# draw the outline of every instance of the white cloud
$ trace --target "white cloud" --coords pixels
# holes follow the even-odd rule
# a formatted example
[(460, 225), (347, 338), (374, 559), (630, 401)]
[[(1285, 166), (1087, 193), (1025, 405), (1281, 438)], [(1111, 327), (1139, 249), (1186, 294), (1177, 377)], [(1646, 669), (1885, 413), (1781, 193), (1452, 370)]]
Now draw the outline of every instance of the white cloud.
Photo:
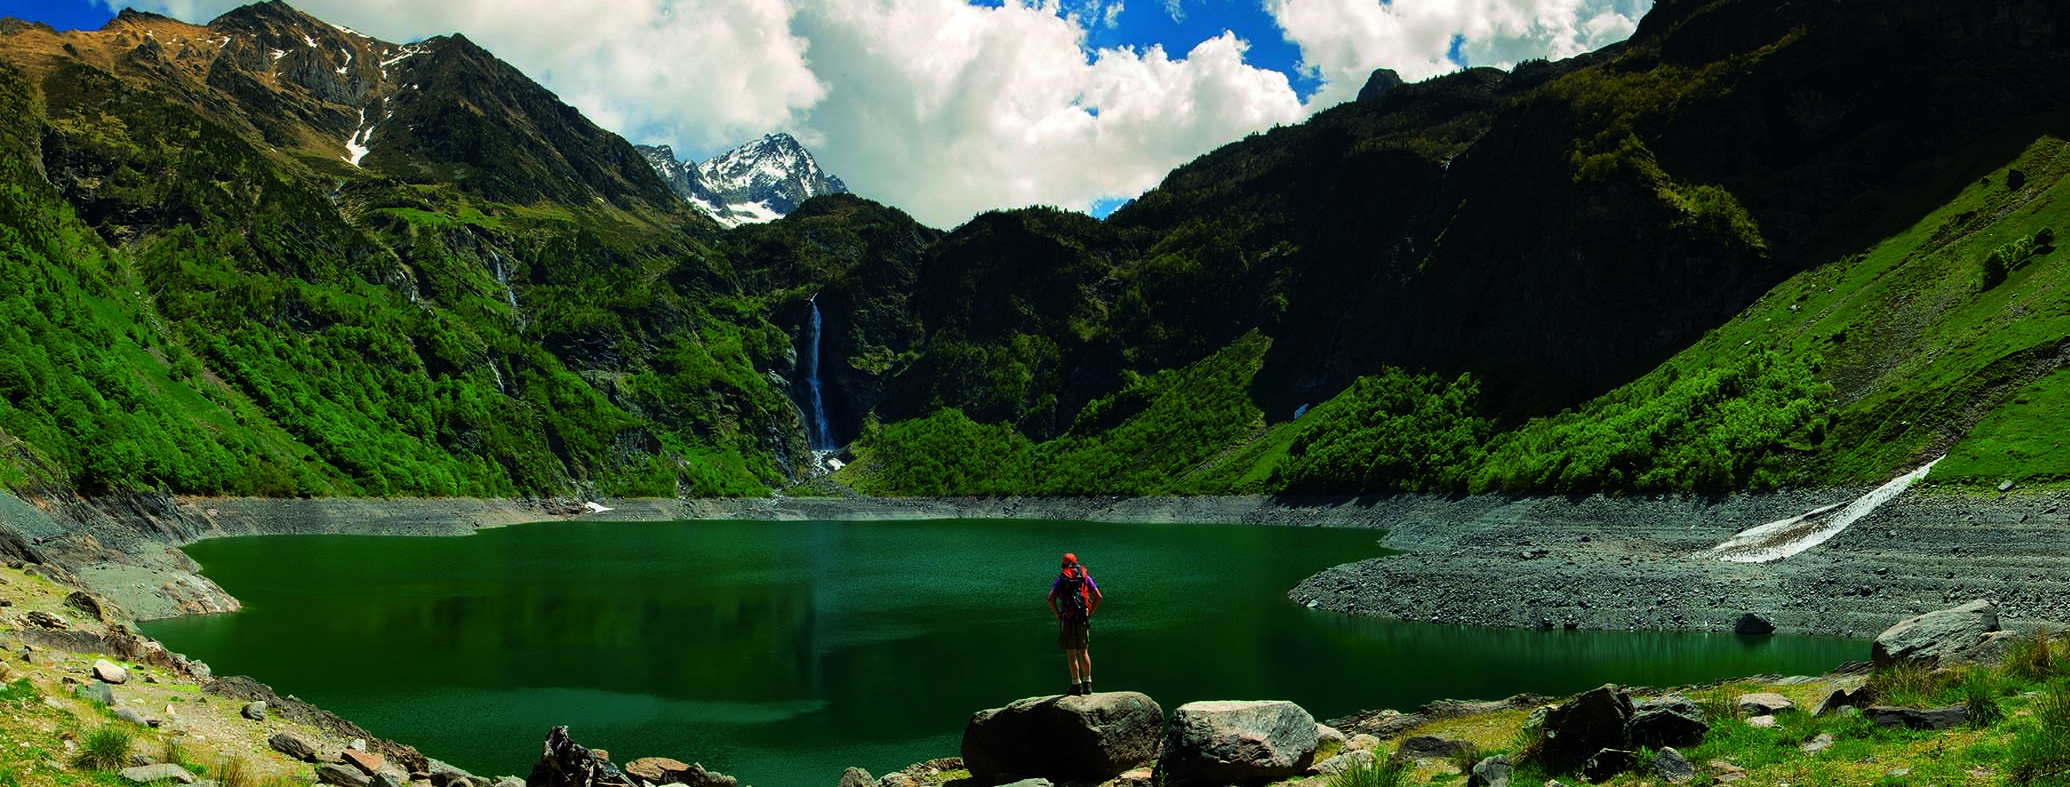
[(1102, 50), (1089, 62), (1083, 48), (1084, 30), (1042, 9), (1013, 5), (987, 10), (952, 0), (870, 0), (862, 2), (828, 2), (798, 18), (798, 30), (813, 42), (814, 61), (840, 63), (828, 76), (828, 94), (808, 112), (825, 164), (859, 190), (884, 199), (933, 224), (956, 224), (977, 210), (1039, 203), (1084, 209), (1099, 197), (1132, 196), (1155, 184), (1171, 168), (1244, 133), (1299, 119), (1304, 111), (1283, 74), (1245, 65), (1242, 42), (1228, 34), (1200, 43), (1181, 60), (1161, 50)]
[(1470, 64), (1506, 67), (1529, 58), (1557, 59), (1587, 52), (1628, 37), (1652, 0), (1391, 0), (1268, 0), (1268, 9), (1289, 39), (1301, 49), (1303, 66), (1324, 82), (1311, 101), (1321, 107), (1352, 98), (1374, 68), (1389, 67), (1411, 82), (1457, 69), (1448, 56), (1455, 35), (1463, 39), (1461, 53)]

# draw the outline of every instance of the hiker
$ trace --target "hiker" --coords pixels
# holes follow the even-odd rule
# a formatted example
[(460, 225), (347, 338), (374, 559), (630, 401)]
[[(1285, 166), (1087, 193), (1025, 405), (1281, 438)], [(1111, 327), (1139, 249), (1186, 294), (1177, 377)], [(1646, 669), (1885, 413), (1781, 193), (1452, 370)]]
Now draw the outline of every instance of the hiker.
[(1058, 647), (1065, 653), (1072, 684), (1069, 695), (1087, 695), (1092, 694), (1089, 651), (1089, 619), (1103, 599), (1100, 590), (1073, 553), (1064, 553), (1060, 573), (1054, 581), (1047, 597), (1048, 604), (1058, 621)]

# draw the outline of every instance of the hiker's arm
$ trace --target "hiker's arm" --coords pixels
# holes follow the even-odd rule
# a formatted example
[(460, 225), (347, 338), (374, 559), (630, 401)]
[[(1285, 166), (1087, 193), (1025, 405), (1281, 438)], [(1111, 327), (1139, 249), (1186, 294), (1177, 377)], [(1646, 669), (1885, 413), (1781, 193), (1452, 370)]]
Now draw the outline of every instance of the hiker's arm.
[(1051, 593), (1046, 598), (1046, 602), (1051, 610), (1053, 617), (1061, 617), (1061, 613), (1056, 604), (1056, 594), (1054, 588)]
[(1096, 585), (1089, 585), (1090, 595), (1090, 604), (1088, 610), (1088, 615), (1096, 613), (1098, 606), (1102, 603), (1103, 596)]

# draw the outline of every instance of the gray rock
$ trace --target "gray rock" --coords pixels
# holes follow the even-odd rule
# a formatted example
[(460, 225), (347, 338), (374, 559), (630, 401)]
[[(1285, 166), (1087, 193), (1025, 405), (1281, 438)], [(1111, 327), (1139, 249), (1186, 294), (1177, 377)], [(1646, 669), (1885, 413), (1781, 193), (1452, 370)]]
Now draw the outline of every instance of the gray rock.
[(1636, 764), (1636, 753), (1628, 750), (1606, 748), (1598, 751), (1587, 760), (1582, 770), (1584, 778), (1591, 782), (1600, 782), (1631, 770)]
[(95, 660), (91, 671), (99, 680), (109, 684), (122, 684), (127, 682), (129, 678), (128, 669), (105, 659)]
[(147, 783), (170, 780), (183, 784), (193, 784), (197, 778), (182, 766), (168, 763), (157, 764), (131, 767), (119, 771), (120, 776), (132, 782)]
[(97, 621), (104, 622), (109, 622), (111, 610), (104, 605), (99, 599), (83, 591), (74, 591), (65, 598), (63, 603), (67, 606), (80, 611)]
[(1905, 728), (1919, 730), (1944, 730), (1960, 726), (1967, 722), (1969, 710), (1961, 704), (1925, 710), (1882, 706), (1873, 706), (1861, 711), (1866, 717), (1880, 728), (1890, 729)]
[(323, 763), (316, 766), (316, 776), (320, 783), (337, 787), (370, 787), (371, 777), (365, 773), (350, 766), (334, 763)]
[(685, 775), (690, 772), (691, 766), (678, 760), (664, 757), (644, 757), (629, 762), (624, 767), (624, 773), (654, 785), (672, 784), (681, 783)]
[(1694, 780), (1697, 774), (1693, 765), (1673, 747), (1664, 747), (1656, 751), (1653, 763), (1654, 770), (1657, 776), (1672, 784), (1687, 784)]
[(2001, 657), (2013, 634), (2003, 629), (1998, 618), (1996, 603), (1986, 600), (1977, 600), (1954, 608), (1925, 613), (1899, 622), (1882, 632), (1874, 641), (1871, 652), (1872, 663), (1879, 669), (1903, 661), (1930, 668), (1991, 661)]
[(1736, 706), (1741, 713), (1749, 716), (1772, 715), (1795, 707), (1793, 702), (1779, 694), (1763, 692), (1740, 695), (1735, 701)]
[(1434, 736), (1415, 736), (1403, 740), (1396, 751), (1399, 756), (1422, 760), (1451, 760), (1457, 758), (1470, 757), (1477, 753), (1475, 745), (1467, 741), (1447, 739)]
[(154, 727), (159, 726), (156, 722), (146, 717), (138, 711), (129, 707), (120, 707), (115, 709), (113, 713), (119, 719), (140, 726)]
[(849, 767), (843, 772), (838, 783), (838, 787), (874, 787), (876, 781), (867, 770), (857, 767)]
[[(427, 761), (427, 774), (433, 787), (448, 787), (464, 780), (467, 782), (456, 787), (486, 787), (486, 780), (479, 780), (469, 772), (434, 758)], [(283, 751), (283, 753), (301, 760), (299, 755)], [(315, 754), (312, 748), (309, 759), (304, 761), (313, 761)], [(280, 746), (274, 745), (275, 750), (280, 750)], [(269, 740), (269, 746), (273, 741)]]
[(1473, 766), (1468, 775), (1467, 783), (1468, 787), (1509, 787), (1512, 775), (1512, 768), (1506, 755), (1497, 755), (1482, 760)]
[(911, 776), (903, 772), (895, 772), (882, 777), (879, 781), (877, 787), (913, 787), (916, 783)]
[(1814, 711), (1814, 716), (1821, 716), (1836, 712), (1846, 708), (1859, 708), (1868, 706), (1871, 702), (1870, 693), (1866, 688), (1847, 689), (1843, 688), (1832, 691)]
[(1691, 703), (1685, 706), (1678, 704), (1658, 705), (1637, 711), (1627, 727), (1627, 738), (1630, 746), (1652, 748), (1697, 745), (1710, 729), (1700, 709)]
[(263, 701), (252, 701), (241, 708), (240, 715), (245, 718), (256, 721), (265, 721), (267, 717), (267, 703)]
[(1377, 757), (1371, 750), (1350, 750), (1332, 757), (1315, 766), (1316, 773), (1323, 775), (1333, 775), (1352, 768), (1374, 766), (1379, 762)]
[(1312, 763), (1317, 743), (1315, 720), (1305, 709), (1286, 701), (1213, 701), (1188, 703), (1174, 711), (1170, 733), (1159, 759), (1161, 772), (1176, 781), (1201, 781), (1219, 784), (1282, 779), (1302, 773)]
[(408, 774), (400, 769), (392, 767), (388, 767), (377, 770), (369, 776), (369, 787), (406, 787), (410, 782)]
[(1049, 780), (1039, 777), (1032, 777), (1008, 783), (1000, 787), (1055, 787)]
[(1821, 733), (1812, 740), (1802, 744), (1798, 747), (1801, 752), (1811, 754), (1818, 752), (1830, 747), (1835, 741), (1835, 737), (1829, 733)]
[[(311, 744), (287, 732), (273, 734), (267, 741), (269, 747), (280, 753), (302, 762), (313, 763), (318, 759), (317, 752)], [(435, 787), (445, 787), (445, 783), (438, 779), (439, 771), (433, 770)], [(433, 765), (444, 765), (435, 761)]]
[[(995, 783), (1002, 775), (1037, 776), (1065, 781), (1105, 781), (1155, 756), (1163, 722), (1162, 709), (1148, 696), (1134, 692), (1100, 692), (1082, 696), (1047, 696), (1022, 699), (1003, 707), (974, 713), (963, 732), (960, 750), (966, 768), (982, 783)], [(1308, 719), (1307, 736), (1314, 738), (1314, 720)]]
[(1741, 615), (1734, 625), (1734, 632), (1741, 635), (1768, 635), (1773, 633), (1776, 629), (1772, 622), (1760, 615), (1749, 612)]
[(1682, 715), (1701, 720), (1705, 719), (1705, 715), (1700, 705), (1686, 695), (1679, 693), (1671, 693), (1655, 697), (1634, 700), (1633, 706), (1635, 713), (1661, 709), (1669, 710)]
[(495, 781), (492, 787), (526, 787), (524, 780), (513, 776), (502, 776)]
[(1626, 730), (1634, 715), (1633, 703), (1627, 694), (1614, 685), (1604, 685), (1546, 712), (1544, 724), (1546, 735), (1544, 750), (1547, 768), (1555, 772), (1566, 772), (1580, 769), (1601, 750), (1622, 750), (1626, 744)]
[(96, 682), (86, 684), (75, 689), (75, 693), (82, 698), (94, 703), (105, 706), (111, 706), (115, 704), (115, 698), (111, 687), (105, 683)]

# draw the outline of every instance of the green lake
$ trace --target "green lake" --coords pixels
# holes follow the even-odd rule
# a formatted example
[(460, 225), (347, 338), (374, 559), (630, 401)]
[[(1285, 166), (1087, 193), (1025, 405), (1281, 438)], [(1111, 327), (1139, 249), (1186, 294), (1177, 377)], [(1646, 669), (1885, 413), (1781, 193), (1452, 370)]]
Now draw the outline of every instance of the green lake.
[(647, 755), (695, 761), (760, 787), (829, 786), (851, 764), (879, 775), (920, 760), (956, 755), (964, 723), (973, 711), (1067, 688), (1044, 598), (1061, 552), (1076, 551), (1107, 596), (1092, 629), (1096, 689), (1144, 691), (1167, 709), (1203, 699), (1288, 699), (1323, 719), (1381, 707), (1408, 709), (1434, 699), (1572, 693), (1608, 682), (1658, 686), (1761, 673), (1815, 674), (1868, 654), (1866, 642), (1825, 638), (1486, 629), (1348, 618), (1304, 609), (1284, 597), (1291, 585), (1324, 567), (1382, 555), (1374, 530), (989, 520), (987, 521), (546, 523), (487, 530), (466, 538), (280, 536), (208, 540), (185, 550), (246, 607), (234, 614), (153, 622), (144, 632), (228, 675), (245, 674), (480, 775), (526, 774), (549, 727), (568, 724), (577, 743), (609, 750), (619, 763)]

